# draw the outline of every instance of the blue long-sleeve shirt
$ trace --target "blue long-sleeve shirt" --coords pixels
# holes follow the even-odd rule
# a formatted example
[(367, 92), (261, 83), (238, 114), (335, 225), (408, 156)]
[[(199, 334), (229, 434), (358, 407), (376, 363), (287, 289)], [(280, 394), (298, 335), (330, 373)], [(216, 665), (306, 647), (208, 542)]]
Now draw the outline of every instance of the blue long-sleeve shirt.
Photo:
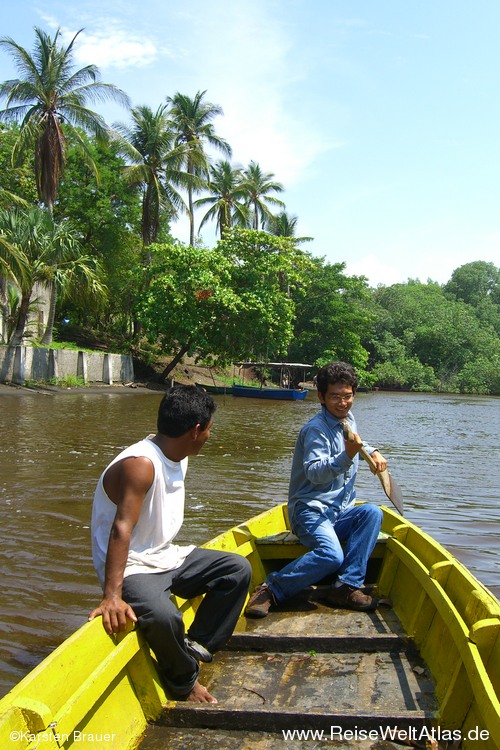
[[(356, 496), (354, 484), (359, 461), (358, 454), (351, 460), (345, 449), (342, 421), (332, 416), (323, 405), (320, 411), (301, 428), (296, 444), (293, 458), (289, 489), (289, 514), (291, 519), (296, 503), (301, 502), (324, 511), (330, 507), (336, 516), (342, 511), (354, 504)], [(349, 412), (347, 421), (352, 431), (357, 432), (354, 416)], [(364, 443), (364, 447), (370, 455), (375, 449)]]

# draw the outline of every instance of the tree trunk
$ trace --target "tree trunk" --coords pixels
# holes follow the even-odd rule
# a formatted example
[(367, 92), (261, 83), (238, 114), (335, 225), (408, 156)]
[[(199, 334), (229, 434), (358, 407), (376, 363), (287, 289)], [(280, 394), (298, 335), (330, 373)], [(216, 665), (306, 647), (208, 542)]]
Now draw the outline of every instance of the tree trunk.
[(190, 222), (190, 246), (194, 246), (195, 236), (194, 225), (193, 202), (192, 188), (189, 185), (188, 192), (188, 205), (190, 214), (189, 218)]
[(53, 281), (49, 286), (49, 292), (50, 296), (49, 301), (48, 317), (47, 322), (41, 342), (40, 342), (42, 346), (50, 346), (53, 338), (53, 330), (55, 317), (56, 301), (56, 286)]
[[(190, 246), (194, 246), (195, 233), (194, 226), (193, 200), (193, 190), (192, 185), (188, 185), (188, 206), (189, 210), (190, 232)], [(194, 168), (190, 159), (188, 162), (188, 172), (190, 175), (194, 175)]]
[(9, 342), (9, 346), (21, 346), (26, 326), (31, 294), (31, 290), (28, 295), (23, 294), (20, 305), (19, 305), (16, 328)]
[(5, 277), (0, 275), (0, 340), (3, 341), (7, 338), (7, 319), (9, 312), (7, 301), (7, 281)]
[(254, 205), (254, 228), (257, 232), (259, 228), (259, 224), (258, 209), (257, 203), (255, 200)]
[(164, 383), (169, 374), (176, 366), (181, 360), (188, 350), (190, 341), (187, 344), (183, 345), (179, 351), (163, 371), (160, 376), (160, 382)]

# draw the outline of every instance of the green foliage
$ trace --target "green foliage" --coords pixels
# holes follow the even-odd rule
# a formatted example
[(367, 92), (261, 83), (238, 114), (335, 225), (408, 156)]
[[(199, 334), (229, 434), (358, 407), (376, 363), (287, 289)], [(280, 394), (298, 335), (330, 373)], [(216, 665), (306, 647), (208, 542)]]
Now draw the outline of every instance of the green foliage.
[(484, 357), (479, 357), (474, 361), (467, 362), (458, 375), (456, 380), (459, 391), (463, 393), (493, 394), (500, 395), (500, 356), (496, 356), (492, 360)]
[(450, 298), (460, 300), (471, 306), (475, 314), (483, 324), (494, 329), (496, 335), (500, 337), (500, 269), (493, 264), (483, 261), (476, 261), (464, 265), (454, 270), (449, 282), (444, 286), (444, 290)]
[(244, 171), (242, 175), (242, 185), (247, 195), (247, 204), (252, 210), (251, 222), (252, 226), (255, 230), (259, 230), (259, 219), (262, 226), (272, 217), (270, 207), (266, 204), (270, 203), (275, 206), (279, 206), (283, 207), (285, 204), (274, 196), (268, 194), (272, 192), (277, 192), (281, 193), (284, 189), (282, 184), (273, 180), (275, 174), (271, 173), (264, 173), (258, 163), (251, 161), (248, 167)]
[(62, 378), (54, 378), (50, 379), (49, 384), (53, 385), (66, 388), (77, 387), (83, 387), (86, 385), (82, 377), (77, 376), (68, 375)]
[[(93, 353), (102, 354), (102, 350), (87, 348), (79, 345), (73, 342), (67, 341), (60, 341), (56, 342), (52, 342), (49, 348), (56, 350), (67, 350), (80, 351), (88, 353)], [(39, 348), (42, 346), (34, 341), (33, 346), (35, 348)]]
[(35, 203), (37, 199), (37, 192), (34, 174), (34, 164), (28, 160), (24, 165), (13, 167), (12, 162), (12, 153), (19, 134), (18, 126), (0, 123), (0, 205), (7, 208), (16, 204), (10, 196), (14, 196), (31, 204)]
[(313, 237), (297, 237), (296, 233), (298, 218), (299, 217), (290, 215), (284, 210), (275, 215), (268, 216), (265, 223), (265, 227), (267, 231), (276, 236), (293, 237), (296, 245), (313, 240)]
[[(191, 188), (199, 183), (197, 178), (183, 170), (187, 149), (186, 143), (176, 143), (176, 136), (169, 119), (166, 105), (160, 105), (155, 112), (148, 106), (133, 107), (131, 111), (131, 125), (116, 123), (113, 139), (127, 162), (124, 172), (124, 178), (129, 185), (140, 188), (142, 199), (141, 233), (144, 247), (158, 241), (162, 220), (178, 217), (179, 212), (187, 210), (183, 200), (177, 188)], [(149, 250), (146, 250), (146, 262), (149, 263)]]
[[(244, 345), (238, 357), (272, 360), (284, 356), (294, 333), (293, 321), (295, 314), (295, 305), (293, 297), (307, 282), (305, 274), (312, 263), (304, 252), (298, 249), (292, 238), (276, 237), (262, 231), (235, 228), (225, 233), (223, 240), (219, 241), (217, 247), (231, 263), (233, 287), (240, 298), (245, 314), (245, 324), (248, 328), (245, 337)], [(234, 338), (238, 337), (239, 320), (235, 319)]]
[(206, 144), (230, 157), (232, 152), (229, 144), (222, 138), (216, 134), (214, 126), (211, 121), (217, 116), (223, 114), (222, 108), (218, 105), (204, 100), (206, 91), (198, 91), (193, 98), (176, 91), (173, 97), (166, 97), (170, 106), (169, 117), (177, 145), (183, 144), (185, 148), (183, 160), (189, 175), (201, 178), (200, 182), (192, 182), (187, 185), (190, 228), (189, 245), (195, 245), (195, 238), (193, 200), (193, 194), (203, 187), (207, 186), (206, 179), (209, 175), (209, 159), (205, 151)]
[(89, 102), (115, 100), (128, 105), (128, 97), (113, 85), (101, 83), (98, 67), (90, 65), (75, 71), (73, 46), (80, 30), (65, 48), (61, 43), (59, 28), (53, 37), (35, 26), (35, 40), (32, 54), (8, 37), (0, 38), (0, 47), (8, 52), (22, 78), (4, 81), (0, 86), (0, 98), (6, 99), (6, 108), (0, 112), (0, 117), (6, 121), (20, 122), (19, 135), (13, 150), (13, 163), (20, 164), (28, 153), (34, 155), (35, 176), (39, 197), (52, 212), (65, 162), (68, 135), (81, 146), (83, 159), (91, 160), (84, 143), (79, 136), (78, 127), (92, 134), (98, 139), (106, 140), (108, 131), (103, 118), (85, 106)]
[[(498, 363), (500, 356), (499, 338), (493, 324), (497, 319), (498, 309), (493, 299), (495, 286), (486, 284), (485, 279), (494, 277), (492, 264), (469, 264), (465, 274), (454, 271), (453, 282), (443, 288), (435, 283), (410, 282), (380, 289), (375, 292), (375, 299), (381, 308), (370, 344), (373, 364), (372, 372), (376, 377), (376, 382), (385, 387), (496, 393), (498, 386)], [(488, 273), (480, 274), (481, 284), (472, 285), (471, 279), (477, 279), (477, 270)], [(464, 301), (464, 297), (478, 303), (478, 308)]]
[(187, 247), (180, 244), (160, 245), (151, 245), (152, 261), (148, 273), (149, 283), (140, 300), (138, 315), (150, 340), (160, 339), (168, 352), (175, 347), (186, 347), (187, 352), (207, 354), (225, 347), (225, 342), (220, 323), (237, 310), (237, 300), (230, 287), (230, 266), (217, 251)]
[(251, 214), (244, 202), (247, 194), (242, 185), (242, 173), (239, 168), (235, 168), (226, 160), (221, 160), (210, 167), (209, 195), (194, 202), (194, 206), (199, 207), (211, 206), (203, 217), (200, 224), (200, 230), (208, 220), (216, 220), (219, 236), (223, 237), (225, 231), (236, 225), (245, 226), (248, 222)]
[(453, 297), (475, 307), (479, 306), (488, 297), (494, 304), (500, 304), (500, 269), (490, 262), (480, 261), (475, 261), (466, 264), (454, 270), (449, 282), (444, 287), (444, 291)]
[(49, 380), (29, 379), (25, 380), (25, 386), (29, 388), (37, 388), (46, 384), (63, 388), (82, 387), (87, 386), (82, 377), (78, 376), (68, 375), (62, 378), (50, 378)]
[(389, 332), (385, 332), (379, 340), (375, 342), (375, 349), (377, 362), (371, 372), (373, 380), (373, 385), (391, 389), (428, 390), (432, 390), (436, 387), (437, 381), (432, 367), (423, 365), (415, 356), (409, 356), (403, 343)]
[(432, 368), (421, 364), (415, 356), (410, 358), (403, 358), (397, 362), (391, 361), (387, 361), (377, 364), (373, 369), (371, 374), (374, 385), (390, 389), (401, 389), (419, 391), (423, 390), (425, 391), (434, 390), (437, 382)]
[(212, 250), (184, 246), (179, 244), (152, 245), (152, 262), (149, 272), (149, 283), (142, 297), (139, 308), (139, 317), (150, 340), (160, 338), (167, 350), (178, 349), (203, 357), (211, 355), (220, 363), (253, 356), (273, 358), (284, 353), (293, 333), (293, 317), (294, 305), (288, 293), (288, 287), (296, 284), (299, 277), (294, 261), (298, 260), (297, 251), (287, 240), (251, 230), (233, 230)]
[[(51, 313), (55, 307), (56, 296), (77, 298), (82, 303), (91, 303), (105, 294), (105, 289), (101, 282), (99, 268), (96, 261), (83, 253), (79, 235), (69, 221), (56, 222), (50, 213), (38, 206), (33, 206), (27, 209), (13, 209), (0, 211), (0, 231), (12, 250), (7, 254), (3, 248), (2, 253), (6, 258), (9, 276), (20, 291), (21, 298), (16, 311), (16, 327), (9, 342), (16, 346), (22, 341), (28, 320), (28, 313), (36, 283), (40, 284), (51, 291), (51, 302), (43, 343), (51, 343), (53, 319)], [(50, 339), (46, 340), (47, 332), (50, 332)]]
[(124, 163), (115, 144), (98, 144), (87, 139), (87, 146), (98, 169), (100, 177), (98, 183), (93, 173), (81, 159), (78, 150), (69, 148), (65, 173), (54, 212), (56, 217), (69, 217), (81, 234), (86, 252), (98, 259), (104, 273), (104, 279), (109, 292), (104, 304), (98, 309), (87, 304), (81, 306), (68, 301), (58, 307), (59, 318), (68, 317), (82, 327), (97, 325), (116, 327), (124, 335), (130, 335), (131, 311), (135, 301), (135, 274), (140, 262), (141, 249), (140, 228), (141, 214), (140, 197), (136, 189), (132, 189), (122, 178)]
[(344, 272), (345, 263), (329, 264), (318, 258), (310, 258), (309, 265), (304, 269), (302, 284), (293, 295), (296, 300), (296, 312), (295, 335), (288, 354), (292, 361), (309, 362), (319, 367), (333, 360), (342, 360), (351, 362), (359, 371), (365, 371), (368, 363), (368, 352), (361, 342), (368, 334), (373, 316), (370, 306), (369, 290), (366, 281), (361, 278), (345, 276)]

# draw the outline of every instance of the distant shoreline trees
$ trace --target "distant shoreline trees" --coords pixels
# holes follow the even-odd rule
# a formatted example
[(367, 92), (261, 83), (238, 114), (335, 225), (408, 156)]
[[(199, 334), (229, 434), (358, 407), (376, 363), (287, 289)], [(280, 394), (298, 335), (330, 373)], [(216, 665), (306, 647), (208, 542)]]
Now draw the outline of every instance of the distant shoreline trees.
[[(233, 358), (285, 359), (322, 364), (330, 359), (346, 359), (358, 367), (364, 386), (500, 394), (500, 268), (480, 260), (458, 267), (445, 285), (415, 280), (371, 290), (366, 278), (346, 275), (344, 262), (330, 263), (301, 247), (312, 238), (299, 236), (297, 218), (286, 211), (284, 186), (254, 160), (246, 167), (231, 163), (231, 146), (217, 132), (213, 121), (222, 115), (222, 107), (207, 100), (203, 89), (191, 97), (176, 91), (155, 109), (145, 105), (129, 106), (127, 122), (111, 127), (85, 105), (111, 96), (127, 104), (127, 94), (99, 80), (99, 70), (91, 65), (76, 71), (71, 59), (78, 34), (64, 47), (58, 31), (53, 39), (37, 28), (32, 55), (10, 39), (0, 39), (0, 47), (14, 56), (21, 77), (0, 84), (0, 97), (6, 101), (0, 120), (0, 342), (13, 344), (30, 340), (48, 344), (52, 335), (61, 340), (96, 337), (116, 349), (131, 351), (150, 360), (167, 356), (174, 362), (187, 352), (205, 361), (224, 363)], [(34, 300), (32, 280), (46, 285), (51, 303), (44, 336), (38, 336), (27, 323)], [(169, 225), (183, 212), (189, 219), (188, 243), (173, 240)], [(218, 240), (211, 249), (195, 234), (210, 222), (216, 222)]]

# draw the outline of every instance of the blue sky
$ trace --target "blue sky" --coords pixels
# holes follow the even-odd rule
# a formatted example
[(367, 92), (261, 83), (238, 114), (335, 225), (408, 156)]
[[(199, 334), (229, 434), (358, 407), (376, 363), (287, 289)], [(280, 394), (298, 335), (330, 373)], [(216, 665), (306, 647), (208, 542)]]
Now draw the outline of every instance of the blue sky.
[[(0, 8), (0, 33), (32, 50), (35, 25), (52, 34), (59, 26), (66, 40), (83, 27), (74, 49), (77, 66), (93, 63), (99, 66), (103, 80), (124, 89), (135, 105), (146, 104), (155, 109), (177, 91), (193, 96), (199, 90), (207, 90), (206, 99), (222, 106), (225, 115), (215, 120), (216, 131), (233, 145), (233, 163), (245, 166), (253, 159), (285, 185), (286, 210), (299, 217), (298, 233), (316, 238), (304, 248), (332, 262), (346, 262), (347, 273), (365, 275), (373, 286), (415, 279), (447, 282), (454, 268), (474, 260), (500, 261), (500, 4), (495, 0), (220, 0), (78, 0), (4, 0)], [(109, 123), (128, 120), (126, 111), (115, 106), (96, 107)], [(4, 50), (0, 54), (0, 81), (18, 76)], [(187, 242), (187, 222), (180, 221), (173, 232)], [(208, 245), (214, 240), (210, 229), (201, 235)]]

